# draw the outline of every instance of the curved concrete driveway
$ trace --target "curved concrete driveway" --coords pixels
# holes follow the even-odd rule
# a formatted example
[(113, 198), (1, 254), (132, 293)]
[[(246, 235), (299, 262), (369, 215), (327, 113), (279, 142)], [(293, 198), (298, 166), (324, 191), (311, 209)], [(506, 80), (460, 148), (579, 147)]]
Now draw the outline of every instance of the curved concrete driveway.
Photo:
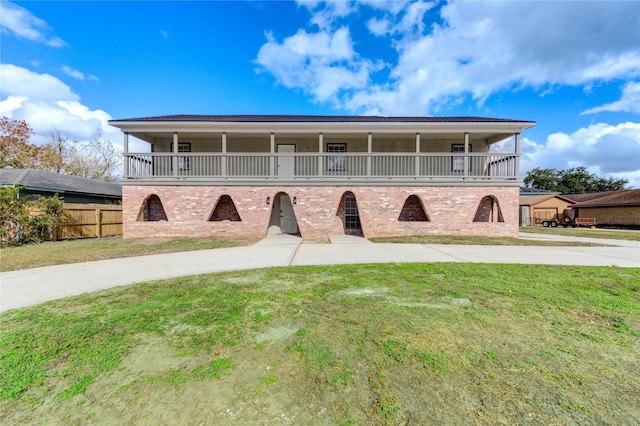
[[(463, 262), (582, 265), (632, 267), (640, 267), (640, 242), (615, 240), (589, 239), (578, 239), (613, 245), (608, 247), (481, 246), (416, 244), (375, 244), (359, 237), (334, 236), (331, 244), (303, 243), (300, 238), (288, 235), (272, 235), (252, 246), (163, 254), (53, 266), (0, 273), (0, 312), (38, 304), (52, 300), (113, 287), (146, 281), (209, 273), (278, 266), (402, 262)], [(556, 240), (564, 240), (568, 238), (535, 234), (521, 234), (521, 238)]]

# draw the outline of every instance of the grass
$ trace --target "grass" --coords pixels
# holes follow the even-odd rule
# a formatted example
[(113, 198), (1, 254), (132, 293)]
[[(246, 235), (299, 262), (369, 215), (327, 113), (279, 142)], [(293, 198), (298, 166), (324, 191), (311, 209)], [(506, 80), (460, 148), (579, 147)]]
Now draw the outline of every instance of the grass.
[(378, 237), (369, 239), (373, 242), (382, 243), (400, 243), (423, 244), (471, 245), (491, 245), (514, 246), (597, 246), (598, 244), (585, 243), (579, 242), (565, 242), (547, 241), (531, 240), (508, 237), (463, 236), (451, 235), (414, 235), (402, 237)]
[[(137, 284), (7, 312), (0, 315), (0, 423), (82, 423), (91, 418), (109, 418), (121, 423), (220, 423), (257, 424), (270, 417), (285, 424), (314, 415), (319, 423), (353, 424), (458, 423), (601, 424), (613, 418), (621, 424), (633, 424), (638, 418), (637, 401), (640, 397), (640, 372), (637, 367), (637, 350), (640, 339), (640, 268), (456, 264), (398, 264), (276, 268), (198, 276)], [(255, 337), (274, 330), (289, 330), (257, 345)]]
[(565, 228), (563, 227), (551, 228), (528, 226), (526, 227), (521, 227), (520, 232), (534, 233), (566, 236), (579, 237), (599, 238), (606, 239), (615, 239), (636, 241), (640, 241), (640, 231), (615, 230), (613, 229), (598, 229), (576, 228)]
[(69, 240), (31, 244), (15, 247), (1, 247), (0, 252), (0, 271), (10, 271), (37, 267), (134, 256), (229, 247), (251, 244), (256, 241), (235, 239), (194, 238), (154, 239), (124, 239), (120, 237), (107, 237), (109, 238)]

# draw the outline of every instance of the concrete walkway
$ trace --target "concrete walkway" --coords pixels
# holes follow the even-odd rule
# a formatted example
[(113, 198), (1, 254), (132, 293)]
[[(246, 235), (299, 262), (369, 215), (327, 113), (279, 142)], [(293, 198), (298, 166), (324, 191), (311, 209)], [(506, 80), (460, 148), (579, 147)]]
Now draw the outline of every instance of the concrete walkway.
[[(392, 244), (372, 243), (362, 238), (339, 235), (332, 237), (331, 244), (303, 243), (299, 237), (281, 234), (271, 235), (252, 246), (175, 253), (123, 258), (6, 272), (0, 274), (0, 312), (39, 304), (47, 301), (134, 283), (192, 275), (277, 266), (404, 262), (461, 262), (577, 265), (640, 267), (640, 242), (615, 240), (572, 238), (568, 239), (612, 245), (607, 247), (477, 246), (459, 245), (411, 244)], [(521, 238), (565, 241), (567, 237), (522, 233)]]

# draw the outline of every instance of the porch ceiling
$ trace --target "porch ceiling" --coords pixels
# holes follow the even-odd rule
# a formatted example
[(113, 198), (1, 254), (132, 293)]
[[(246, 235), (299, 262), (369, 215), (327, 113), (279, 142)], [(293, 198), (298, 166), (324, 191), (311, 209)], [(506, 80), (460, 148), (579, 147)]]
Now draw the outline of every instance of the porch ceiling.
[[(181, 130), (163, 131), (129, 131), (129, 135), (150, 143), (161, 138), (170, 138), (175, 131), (177, 131), (180, 139), (191, 138), (220, 138), (223, 131), (209, 131), (182, 129)], [(282, 132), (274, 131), (276, 142), (279, 137), (296, 138), (294, 137), (307, 138), (312, 137), (317, 138), (319, 133), (323, 133), (327, 139), (329, 137), (332, 139), (343, 137), (347, 138), (359, 135), (365, 137), (369, 132), (364, 129), (359, 132), (334, 132), (330, 131), (304, 132)], [(514, 132), (503, 133), (489, 132), (469, 132), (471, 140), (485, 140), (489, 143), (494, 143), (505, 139), (512, 136)], [(456, 132), (420, 132), (423, 139), (455, 140), (458, 141), (463, 139), (463, 131)], [(411, 138), (415, 138), (415, 132), (372, 132), (373, 138), (383, 138), (400, 137), (404, 139)], [(267, 136), (272, 132), (254, 132), (228, 131), (226, 135), (231, 136), (244, 137)]]

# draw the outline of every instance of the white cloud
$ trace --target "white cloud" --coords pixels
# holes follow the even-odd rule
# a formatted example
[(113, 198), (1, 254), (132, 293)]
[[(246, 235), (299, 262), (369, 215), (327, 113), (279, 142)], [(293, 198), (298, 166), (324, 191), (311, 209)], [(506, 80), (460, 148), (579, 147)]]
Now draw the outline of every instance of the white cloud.
[(303, 88), (311, 93), (319, 101), (336, 101), (340, 91), (346, 89), (357, 89), (365, 87), (369, 81), (369, 74), (378, 66), (370, 61), (360, 59), (355, 53), (349, 31), (345, 28), (340, 28), (333, 32), (323, 31), (311, 33), (300, 30), (294, 35), (285, 39), (282, 43), (277, 42), (271, 34), (267, 34), (268, 41), (259, 51), (256, 63), (274, 75), (280, 83), (289, 88)]
[(329, 31), (336, 23), (336, 21), (357, 11), (354, 2), (348, 1), (314, 1), (303, 0), (298, 2), (299, 5), (309, 9), (313, 14), (311, 19), (311, 23), (317, 25), (321, 31)]
[(597, 107), (589, 109), (583, 112), (582, 115), (586, 114), (590, 114), (607, 111), (614, 112), (628, 112), (640, 114), (640, 82), (628, 82), (623, 89), (621, 100)]
[(20, 108), (23, 102), (28, 99), (24, 97), (9, 95), (7, 99), (0, 101), (0, 115), (11, 117), (12, 111)]
[(13, 34), (18, 37), (37, 42), (44, 43), (52, 47), (64, 47), (66, 44), (60, 37), (48, 35), (52, 31), (49, 25), (41, 19), (36, 17), (29, 11), (22, 7), (7, 1), (0, 1), (0, 9), (2, 16), (0, 23), (3, 32)]
[(536, 167), (562, 169), (580, 166), (585, 166), (592, 172), (602, 176), (627, 179), (633, 188), (640, 188), (640, 123), (628, 122), (615, 125), (600, 123), (579, 129), (570, 134), (564, 133), (556, 133), (548, 136), (547, 140), (542, 143), (523, 138), (521, 146), (522, 155), (521, 160), (521, 168), (523, 175), (528, 171)]
[[(492, 93), (522, 87), (533, 87), (546, 91), (557, 85), (589, 85), (599, 81), (637, 78), (640, 74), (640, 26), (637, 19), (640, 13), (640, 2), (618, 2), (452, 1), (437, 9), (429, 2), (364, 1), (359, 3), (345, 2), (323, 2), (301, 3), (311, 12), (310, 27), (318, 24), (319, 32), (309, 33), (303, 29), (279, 42), (271, 36), (258, 54), (257, 63), (285, 86), (303, 90), (319, 101), (341, 99), (338, 106), (357, 113), (418, 114), (432, 113), (445, 106), (454, 105), (470, 97), (480, 104)], [(388, 65), (389, 79), (376, 84), (372, 80), (372, 74), (380, 69), (381, 58), (363, 57), (355, 50), (348, 64), (329, 61), (318, 67), (309, 65), (318, 57), (314, 50), (296, 51), (295, 62), (287, 50), (294, 39), (315, 36), (331, 37), (337, 33), (336, 27), (347, 34), (351, 48), (356, 50), (361, 39), (353, 40), (354, 35), (368, 30), (371, 36), (383, 37), (397, 54), (397, 62)], [(333, 97), (316, 90), (328, 77), (328, 68), (357, 69), (357, 84), (351, 79), (336, 80), (332, 89)], [(314, 40), (313, 47), (332, 49), (330, 45)], [(358, 19), (365, 9), (374, 17), (367, 19)], [(297, 79), (289, 77), (299, 74), (306, 77)], [(323, 52), (327, 59), (332, 53)]]
[(101, 130), (106, 138), (110, 139), (118, 149), (122, 150), (122, 143), (123, 139), (120, 131), (108, 125), (108, 121), (112, 117), (103, 110), (93, 110), (82, 104), (79, 96), (72, 91), (70, 87), (55, 77), (47, 74), (38, 74), (27, 69), (10, 64), (0, 64), (0, 71), (3, 81), (0, 91), (0, 114), (15, 119), (27, 121), (36, 133), (32, 137), (33, 142), (39, 144), (47, 142), (53, 132), (57, 132), (71, 140), (84, 142), (92, 140), (96, 131)]
[(29, 99), (37, 99), (43, 101), (52, 101), (62, 99), (79, 100), (78, 96), (71, 91), (70, 87), (55, 77), (48, 74), (38, 74), (27, 69), (10, 64), (0, 64), (0, 74), (2, 77), (2, 84), (0, 87), (0, 93), (4, 96), (6, 95), (23, 96)]
[(160, 32), (160, 36), (161, 35), (163, 39), (167, 39), (169, 37), (169, 33), (167, 31), (163, 30), (161, 30)]
[(75, 70), (67, 66), (62, 66), (61, 71), (67, 75), (79, 80), (84, 80), (85, 77), (83, 73), (77, 70)]

